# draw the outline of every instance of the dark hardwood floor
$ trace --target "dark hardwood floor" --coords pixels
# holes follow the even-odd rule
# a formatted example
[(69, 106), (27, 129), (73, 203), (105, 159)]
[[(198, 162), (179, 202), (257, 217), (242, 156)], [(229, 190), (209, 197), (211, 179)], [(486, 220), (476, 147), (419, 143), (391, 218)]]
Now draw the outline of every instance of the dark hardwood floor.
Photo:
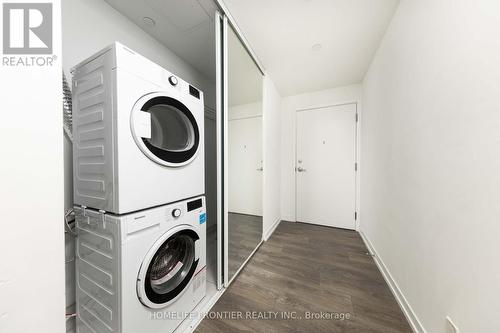
[(256, 216), (229, 212), (228, 217), (228, 273), (230, 278), (233, 276), (245, 261), (255, 249), (262, 239), (262, 216)]
[[(366, 255), (367, 250), (358, 232), (299, 223), (282, 222), (269, 241), (264, 243), (199, 326), (196, 332), (361, 332), (378, 332), (383, 333), (412, 332), (403, 314), (371, 257)], [(324, 317), (317, 319), (310, 319), (311, 314)], [(261, 318), (246, 318), (250, 316), (261, 316)], [(285, 314), (294, 318), (284, 318)]]

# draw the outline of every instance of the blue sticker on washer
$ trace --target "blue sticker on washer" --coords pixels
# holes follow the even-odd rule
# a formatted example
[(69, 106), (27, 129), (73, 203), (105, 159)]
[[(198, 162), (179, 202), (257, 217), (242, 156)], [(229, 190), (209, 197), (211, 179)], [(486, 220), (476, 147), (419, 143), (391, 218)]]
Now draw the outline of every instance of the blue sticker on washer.
[(199, 224), (204, 224), (206, 221), (206, 213), (202, 213), (201, 215), (200, 213), (199, 220)]

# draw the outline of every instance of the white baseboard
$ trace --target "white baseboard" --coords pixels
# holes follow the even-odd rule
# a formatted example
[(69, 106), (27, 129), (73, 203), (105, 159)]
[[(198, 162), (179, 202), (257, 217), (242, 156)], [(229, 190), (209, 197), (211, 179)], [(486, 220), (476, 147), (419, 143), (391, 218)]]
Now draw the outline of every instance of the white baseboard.
[(296, 222), (295, 216), (289, 215), (291, 216), (282, 216), (281, 220), (284, 221), (292, 222)]
[(399, 287), (397, 283), (392, 276), (390, 272), (379, 255), (371, 242), (361, 229), (359, 232), (364, 242), (370, 253), (374, 255), (374, 259), (376, 264), (397, 301), (400, 307), (408, 321), (412, 329), (416, 333), (427, 333), (427, 332), (414, 311), (406, 298)]
[(281, 218), (278, 218), (273, 224), (267, 231), (264, 231), (263, 235), (264, 241), (267, 241), (271, 236), (274, 232), (277, 227), (280, 223), (281, 222)]

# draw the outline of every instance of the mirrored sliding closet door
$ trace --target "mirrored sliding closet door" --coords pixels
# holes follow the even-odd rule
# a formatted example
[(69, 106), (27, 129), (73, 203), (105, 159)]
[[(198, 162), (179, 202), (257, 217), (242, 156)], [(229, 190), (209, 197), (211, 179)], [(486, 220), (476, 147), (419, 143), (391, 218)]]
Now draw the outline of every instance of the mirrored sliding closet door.
[(226, 286), (230, 283), (261, 243), (262, 239), (263, 221), (263, 170), (262, 108), (263, 74), (242, 42), (234, 28), (226, 21), (224, 34), (225, 46), (224, 79), (225, 85), (223, 102), (224, 116), (221, 124), (224, 140), (223, 148), (224, 200), (223, 214), (224, 224), (224, 280)]

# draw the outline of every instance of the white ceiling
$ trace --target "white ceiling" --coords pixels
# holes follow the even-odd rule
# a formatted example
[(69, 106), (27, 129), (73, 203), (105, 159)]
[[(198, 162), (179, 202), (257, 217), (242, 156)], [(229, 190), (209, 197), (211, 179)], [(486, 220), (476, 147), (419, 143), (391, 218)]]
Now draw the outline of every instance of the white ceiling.
[[(341, 86), (361, 82), (385, 31), (397, 7), (400, 0), (223, 0), (257, 56), (277, 86), (281, 94), (285, 96)], [(216, 6), (213, 0), (104, 0), (142, 28), (211, 80), (215, 82), (215, 46), (214, 15)], [(237, 90), (231, 104), (239, 104), (254, 99), (255, 95), (252, 91)], [(151, 27), (144, 23), (143, 17), (151, 17), (155, 22), (155, 26)], [(232, 62), (245, 66), (241, 57)], [(315, 44), (321, 44), (320, 50), (313, 50)]]
[[(214, 16), (217, 7), (212, 0), (135, 0), (131, 1), (115, 0), (104, 0), (143, 29), (211, 80), (215, 81), (215, 35)], [(144, 17), (152, 18), (155, 22), (155, 26), (149, 26), (143, 21)]]
[[(231, 0), (223, 0), (253, 49), (283, 96), (336, 87), (361, 82), (366, 72), (383, 35), (397, 7), (400, 0)], [(314, 44), (321, 44), (321, 50), (313, 50)]]

